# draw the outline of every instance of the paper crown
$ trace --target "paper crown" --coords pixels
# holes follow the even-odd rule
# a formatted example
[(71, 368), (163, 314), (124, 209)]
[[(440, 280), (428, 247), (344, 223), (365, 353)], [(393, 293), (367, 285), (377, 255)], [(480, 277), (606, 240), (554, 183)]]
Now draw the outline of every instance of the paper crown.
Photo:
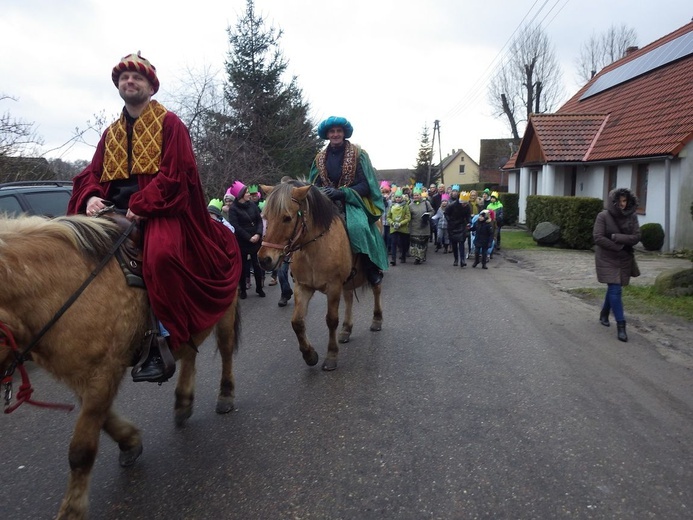
[(239, 194), (246, 186), (241, 182), (237, 180), (228, 188), (227, 193), (235, 198), (238, 198)]
[(454, 184), (451, 189), (453, 191), (458, 191), (459, 193), (460, 189), (460, 186), (458, 184)]

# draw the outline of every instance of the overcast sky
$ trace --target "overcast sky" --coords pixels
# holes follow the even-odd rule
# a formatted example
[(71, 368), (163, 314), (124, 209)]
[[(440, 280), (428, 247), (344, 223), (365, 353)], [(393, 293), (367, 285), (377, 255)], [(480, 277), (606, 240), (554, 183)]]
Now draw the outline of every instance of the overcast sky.
[[(460, 147), (478, 161), (480, 139), (510, 137), (505, 121), (494, 118), (487, 100), (487, 82), (504, 57), (510, 40), (528, 21), (541, 22), (552, 43), (563, 71), (566, 99), (578, 89), (575, 63), (582, 45), (593, 33), (600, 34), (614, 24), (623, 24), (635, 30), (641, 47), (688, 23), (693, 15), (691, 0), (664, 0), (641, 2), (614, 0), (349, 0), (330, 2), (322, 0), (255, 0), (256, 12), (284, 33), (279, 45), (312, 110), (311, 115), (316, 123), (329, 115), (345, 115), (354, 125), (353, 141), (365, 147), (377, 169), (408, 168), (415, 165), (422, 128), (439, 119), (443, 157)], [(246, 0), (196, 0), (192, 2), (131, 0), (0, 0), (0, 50), (0, 93), (18, 99), (0, 101), (0, 112), (34, 124), (45, 142), (44, 154), (69, 160), (90, 159), (94, 149), (84, 146), (47, 152), (68, 142), (77, 127), (84, 128), (97, 112), (116, 117), (123, 105), (110, 78), (111, 69), (122, 56), (138, 50), (156, 66), (162, 87), (156, 98), (165, 104), (190, 69), (222, 71), (228, 48), (227, 30), (245, 12)], [(433, 161), (439, 160), (437, 144)], [(98, 135), (90, 139), (95, 146)]]

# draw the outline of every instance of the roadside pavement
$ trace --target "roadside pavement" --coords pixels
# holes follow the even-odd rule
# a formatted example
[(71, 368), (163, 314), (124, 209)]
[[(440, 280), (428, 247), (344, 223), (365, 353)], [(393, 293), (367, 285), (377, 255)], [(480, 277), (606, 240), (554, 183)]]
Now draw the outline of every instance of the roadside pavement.
[[(572, 289), (583, 288), (601, 288), (606, 290), (606, 286), (598, 282), (595, 275), (594, 252), (553, 248), (543, 248), (534, 250), (502, 250), (494, 254), (494, 260), (498, 255), (505, 261), (527, 271), (559, 290), (568, 292)], [(669, 361), (693, 369), (693, 322), (664, 314), (655, 316), (635, 314), (626, 307), (626, 316), (629, 332), (633, 330), (650, 340), (659, 353)], [(636, 256), (642, 275), (631, 279), (631, 284), (641, 286), (652, 285), (659, 274), (664, 271), (677, 268), (691, 268), (691, 260), (636, 249)], [(598, 324), (598, 316), (602, 299), (584, 301), (595, 308), (595, 324)]]

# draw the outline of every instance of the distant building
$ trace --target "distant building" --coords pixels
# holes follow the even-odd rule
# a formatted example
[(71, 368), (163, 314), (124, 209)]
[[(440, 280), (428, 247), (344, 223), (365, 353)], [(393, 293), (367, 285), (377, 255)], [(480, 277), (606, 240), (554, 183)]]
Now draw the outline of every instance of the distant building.
[(442, 162), (441, 166), (442, 172), (439, 176), (439, 181), (448, 186), (456, 184), (470, 184), (479, 182), (479, 166), (463, 149), (455, 150), (453, 149), (451, 155), (447, 156)]
[(377, 176), (380, 181), (386, 180), (391, 183), (394, 183), (399, 186), (404, 186), (409, 184), (415, 175), (415, 169), (377, 169)]
[(483, 184), (491, 185), (499, 188), (503, 191), (507, 191), (508, 181), (508, 172), (504, 171), (502, 168), (517, 151), (520, 145), (521, 139), (507, 138), (502, 139), (480, 139), (479, 170), (479, 182)]

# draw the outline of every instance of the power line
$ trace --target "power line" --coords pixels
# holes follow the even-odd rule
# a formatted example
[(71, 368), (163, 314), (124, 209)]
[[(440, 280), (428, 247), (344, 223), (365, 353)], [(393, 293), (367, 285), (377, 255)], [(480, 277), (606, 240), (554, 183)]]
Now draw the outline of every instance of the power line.
[[(501, 57), (501, 64), (508, 57), (506, 49), (516, 34), (521, 28), (533, 25), (550, 0), (545, 0), (529, 21), (525, 25), (525, 21), (533, 10), (539, 0), (535, 0), (534, 4), (530, 8), (503, 46), (496, 56), (489, 64), (482, 75), (477, 80), (465, 96), (444, 115), (447, 120), (454, 119), (473, 105), (484, 92), (492, 75), (493, 71), (489, 71)], [(539, 29), (550, 14), (562, 0), (555, 0), (552, 6), (544, 15), (540, 22), (535, 26), (535, 30)], [(549, 26), (567, 4), (569, 0), (564, 0), (563, 4), (545, 26)], [(501, 67), (506, 66), (504, 63)]]

